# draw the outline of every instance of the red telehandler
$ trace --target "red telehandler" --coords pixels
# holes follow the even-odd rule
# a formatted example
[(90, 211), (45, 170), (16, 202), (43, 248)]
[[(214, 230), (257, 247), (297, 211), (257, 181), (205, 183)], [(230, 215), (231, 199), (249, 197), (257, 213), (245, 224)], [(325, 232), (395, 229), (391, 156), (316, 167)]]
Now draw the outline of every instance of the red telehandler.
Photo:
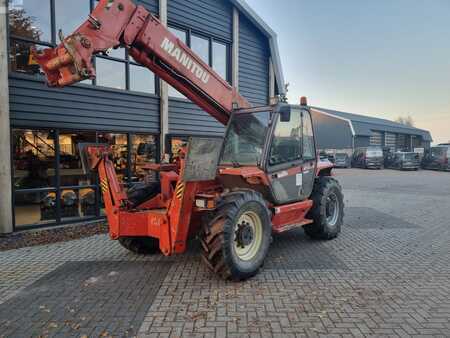
[(85, 143), (80, 151), (86, 168), (98, 172), (109, 225), (110, 237), (135, 253), (161, 252), (166, 256), (185, 252), (188, 239), (197, 236), (201, 244), (202, 256), (208, 267), (224, 279), (244, 280), (257, 274), (267, 255), (273, 234), (304, 226), (305, 233), (314, 239), (334, 239), (340, 232), (343, 221), (344, 201), (340, 185), (331, 175), (331, 166), (321, 166), (317, 156), (311, 116), (305, 99), (297, 106), (283, 103), (262, 107), (253, 107), (233, 88), (178, 39), (154, 16), (141, 6), (137, 6), (130, 0), (101, 0), (85, 22), (67, 38), (61, 37), (62, 43), (56, 48), (32, 53), (47, 77), (48, 86), (64, 87), (96, 76), (92, 60), (94, 55), (106, 52), (112, 48), (126, 47), (135, 61), (145, 66), (227, 127), (223, 141), (212, 138), (191, 138), (173, 163), (152, 164), (147, 167), (159, 173), (159, 181), (137, 189), (125, 190), (117, 178), (108, 145)]

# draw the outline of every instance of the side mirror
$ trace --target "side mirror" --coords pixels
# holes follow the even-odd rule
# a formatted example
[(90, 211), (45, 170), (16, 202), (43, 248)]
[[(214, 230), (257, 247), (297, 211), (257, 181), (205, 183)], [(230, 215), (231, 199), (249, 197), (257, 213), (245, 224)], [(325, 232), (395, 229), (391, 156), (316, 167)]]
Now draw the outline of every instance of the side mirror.
[(279, 112), (280, 116), (280, 121), (283, 122), (290, 122), (291, 120), (291, 110), (290, 106), (285, 106), (281, 108)]

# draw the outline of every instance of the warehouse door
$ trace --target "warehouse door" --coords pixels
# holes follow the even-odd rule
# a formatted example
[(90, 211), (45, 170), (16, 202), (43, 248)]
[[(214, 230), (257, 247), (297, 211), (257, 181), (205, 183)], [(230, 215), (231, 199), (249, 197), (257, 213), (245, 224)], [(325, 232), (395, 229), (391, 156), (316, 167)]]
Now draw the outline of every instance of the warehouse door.
[(383, 133), (379, 132), (372, 131), (372, 135), (370, 137), (370, 146), (382, 146), (382, 134)]
[(385, 133), (385, 146), (391, 150), (393, 152), (395, 152), (396, 148), (396, 134), (392, 133)]
[(397, 141), (397, 149), (400, 151), (406, 151), (408, 150), (407, 139), (407, 135), (402, 134), (398, 134)]

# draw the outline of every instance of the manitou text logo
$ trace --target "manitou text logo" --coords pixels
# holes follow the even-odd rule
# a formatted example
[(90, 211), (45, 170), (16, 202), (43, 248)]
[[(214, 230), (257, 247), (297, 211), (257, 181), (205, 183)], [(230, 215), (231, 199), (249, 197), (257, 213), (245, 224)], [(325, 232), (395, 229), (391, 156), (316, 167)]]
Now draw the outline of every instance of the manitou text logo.
[(181, 64), (189, 71), (191, 72), (206, 85), (209, 81), (210, 75), (202, 66), (197, 63), (187, 54), (181, 49), (175, 46), (173, 42), (172, 42), (166, 37), (161, 44), (161, 48), (166, 51), (169, 55), (175, 59)]

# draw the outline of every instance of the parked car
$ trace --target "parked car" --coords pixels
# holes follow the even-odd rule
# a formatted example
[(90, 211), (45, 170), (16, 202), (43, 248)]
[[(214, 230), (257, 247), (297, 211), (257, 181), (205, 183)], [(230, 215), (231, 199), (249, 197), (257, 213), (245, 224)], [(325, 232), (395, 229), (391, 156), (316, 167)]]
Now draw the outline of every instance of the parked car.
[(439, 170), (450, 171), (450, 146), (440, 145), (441, 146), (432, 147), (429, 152), (426, 153), (424, 157), (422, 162), (422, 166), (424, 169)]
[(394, 153), (392, 157), (388, 159), (385, 165), (388, 168), (402, 170), (419, 170), (420, 166), (420, 157), (418, 153), (412, 152), (398, 152)]
[(381, 147), (372, 146), (365, 148), (357, 148), (354, 153), (352, 159), (352, 167), (368, 169), (382, 169), (384, 166), (384, 160), (383, 151)]
[(322, 150), (319, 154), (320, 159), (323, 160), (327, 160), (332, 163), (335, 163), (335, 156), (333, 154), (329, 154), (323, 151)]
[(351, 168), (351, 157), (346, 153), (336, 153), (335, 158), (335, 167), (338, 168)]

